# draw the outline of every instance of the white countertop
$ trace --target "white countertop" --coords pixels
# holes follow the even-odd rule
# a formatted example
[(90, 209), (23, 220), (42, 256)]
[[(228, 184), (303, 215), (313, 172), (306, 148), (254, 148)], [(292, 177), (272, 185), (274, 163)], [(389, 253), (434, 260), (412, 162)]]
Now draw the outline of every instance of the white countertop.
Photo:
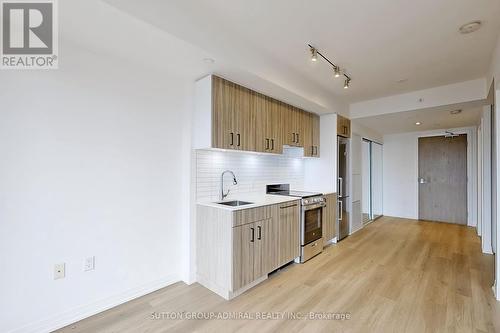
[(232, 206), (220, 205), (213, 201), (198, 201), (197, 204), (200, 205), (233, 211), (271, 205), (300, 200), (299, 198), (295, 197), (286, 196), (278, 195), (271, 195), (267, 194), (257, 195), (248, 194), (244, 195), (235, 195), (235, 197), (224, 200), (225, 201), (232, 201), (236, 200), (243, 201), (252, 202), (252, 204), (245, 205), (239, 206)]

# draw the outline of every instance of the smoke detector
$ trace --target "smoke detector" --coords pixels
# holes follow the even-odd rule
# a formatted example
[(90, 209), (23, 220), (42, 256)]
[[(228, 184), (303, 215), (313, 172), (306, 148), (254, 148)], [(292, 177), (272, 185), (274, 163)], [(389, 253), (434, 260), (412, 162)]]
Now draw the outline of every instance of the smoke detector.
[(473, 21), (463, 25), (459, 28), (459, 32), (463, 34), (468, 34), (476, 31), (479, 30), (482, 24), (482, 22), (480, 21)]

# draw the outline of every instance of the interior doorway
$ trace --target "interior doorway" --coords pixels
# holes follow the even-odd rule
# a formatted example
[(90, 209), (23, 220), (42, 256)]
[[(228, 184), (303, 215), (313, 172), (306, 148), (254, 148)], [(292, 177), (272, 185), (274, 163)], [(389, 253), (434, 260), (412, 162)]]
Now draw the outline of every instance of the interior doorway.
[(444, 136), (422, 137), (418, 140), (419, 196), (419, 219), (423, 220), (452, 223), (464, 225), (467, 225), (467, 134), (452, 134)]
[(383, 195), (383, 145), (367, 139), (362, 139), (362, 171), (362, 213), (363, 223), (366, 224), (382, 216), (383, 214), (383, 203), (382, 199)]

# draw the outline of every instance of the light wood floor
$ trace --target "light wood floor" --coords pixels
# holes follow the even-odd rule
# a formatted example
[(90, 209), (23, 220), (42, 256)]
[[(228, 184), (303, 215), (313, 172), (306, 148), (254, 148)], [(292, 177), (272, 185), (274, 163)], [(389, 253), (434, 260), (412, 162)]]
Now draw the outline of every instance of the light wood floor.
[[(417, 221), (383, 217), (338, 244), (330, 246), (326, 251), (305, 264), (292, 264), (273, 275), (263, 283), (231, 301), (226, 301), (198, 284), (188, 286), (183, 283), (178, 283), (64, 328), (60, 332), (255, 332), (294, 331), (318, 332), (500, 332), (500, 326), (493, 320), (500, 320), (500, 306), (493, 298), (491, 288), (493, 280), (493, 256), (481, 255), (479, 239), (473, 229), (458, 225)], [(256, 312), (323, 312), (350, 313), (351, 318), (345, 321), (319, 320), (186, 320), (152, 319), (152, 313), (172, 312), (246, 312), (253, 316)]]

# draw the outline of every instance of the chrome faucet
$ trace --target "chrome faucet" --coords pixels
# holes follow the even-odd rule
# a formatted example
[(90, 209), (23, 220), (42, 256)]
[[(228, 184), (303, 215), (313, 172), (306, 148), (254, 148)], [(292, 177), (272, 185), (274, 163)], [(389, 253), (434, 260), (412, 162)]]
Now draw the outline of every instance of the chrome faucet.
[(231, 170), (227, 170), (221, 173), (221, 200), (223, 200), (229, 195), (230, 189), (228, 189), (227, 193), (224, 193), (224, 176), (226, 173), (230, 173), (233, 177), (233, 185), (237, 185), (237, 180), (235, 175), (234, 172), (230, 171)]

